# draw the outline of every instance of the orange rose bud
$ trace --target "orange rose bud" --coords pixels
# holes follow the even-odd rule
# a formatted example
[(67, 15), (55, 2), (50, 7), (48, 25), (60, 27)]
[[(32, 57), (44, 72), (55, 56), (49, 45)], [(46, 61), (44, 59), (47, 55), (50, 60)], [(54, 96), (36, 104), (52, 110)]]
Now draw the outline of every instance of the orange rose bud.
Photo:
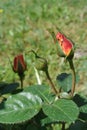
[(14, 63), (13, 68), (14, 72), (20, 74), (18, 75), (22, 75), (27, 68), (26, 61), (25, 63), (24, 58), (22, 54), (18, 55), (14, 58)]
[[(72, 42), (63, 34), (59, 32), (58, 32), (56, 36), (57, 41), (58, 39), (59, 45), (58, 49), (62, 49), (60, 50), (59, 51), (59, 56), (66, 57), (70, 58), (68, 57), (73, 58), (74, 54), (74, 47)], [(60, 54), (60, 52), (61, 52), (61, 53)]]

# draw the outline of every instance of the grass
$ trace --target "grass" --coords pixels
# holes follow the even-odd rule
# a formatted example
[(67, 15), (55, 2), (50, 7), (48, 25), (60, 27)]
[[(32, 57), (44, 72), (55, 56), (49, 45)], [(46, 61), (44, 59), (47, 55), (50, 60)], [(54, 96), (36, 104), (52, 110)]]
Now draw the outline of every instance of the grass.
[[(25, 55), (26, 60), (28, 64), (28, 70), (26, 73), (25, 85), (29, 84), (35, 84), (37, 83), (33, 66), (34, 62), (34, 55), (28, 53), (28, 50), (33, 49), (38, 52), (41, 56), (46, 57), (49, 63), (49, 70), (54, 82), (56, 83), (55, 79), (58, 74), (58, 73), (69, 70), (68, 64), (64, 64), (61, 59), (61, 58), (57, 57), (56, 52), (55, 43), (54, 45), (53, 40), (47, 29), (50, 28), (55, 32), (57, 32), (57, 31), (56, 27), (60, 28), (66, 35), (72, 39), (75, 43), (76, 48), (74, 61), (76, 69), (80, 77), (80, 80), (77, 86), (77, 91), (81, 91), (87, 95), (85, 92), (87, 84), (86, 79), (87, 75), (86, 70), (87, 63), (86, 62), (87, 58), (86, 57), (87, 54), (86, 49), (87, 45), (86, 43), (87, 39), (86, 34), (87, 36), (87, 29), (86, 31), (87, 23), (87, 1), (83, 0), (66, 0), (68, 1), (61, 0), (55, 1), (57, 0), (20, 0), (22, 1), (14, 0), (4, 0), (0, 2), (0, 9), (3, 11), (0, 11), (0, 81), (3, 82), (12, 82), (18, 80), (18, 76), (13, 73), (8, 58), (8, 56), (12, 62), (14, 57), (14, 56), (19, 53), (24, 53)], [(43, 80), (43, 84), (46, 79), (46, 77), (41, 79)], [(44, 74), (40, 73), (43, 78)]]

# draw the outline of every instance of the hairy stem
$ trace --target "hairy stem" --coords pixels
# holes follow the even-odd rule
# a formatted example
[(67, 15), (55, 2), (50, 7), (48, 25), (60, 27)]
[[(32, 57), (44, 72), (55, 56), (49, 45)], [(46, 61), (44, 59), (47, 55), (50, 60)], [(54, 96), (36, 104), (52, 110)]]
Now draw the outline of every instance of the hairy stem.
[(72, 60), (69, 60), (70, 70), (71, 68), (72, 74), (72, 83), (71, 94), (73, 97), (73, 95), (75, 91), (76, 78), (76, 75), (74, 65)]
[(45, 71), (47, 78), (51, 86), (51, 87), (56, 95), (58, 94), (58, 92), (55, 87), (53, 82), (52, 81), (52, 80), (49, 74), (48, 70), (46, 71)]

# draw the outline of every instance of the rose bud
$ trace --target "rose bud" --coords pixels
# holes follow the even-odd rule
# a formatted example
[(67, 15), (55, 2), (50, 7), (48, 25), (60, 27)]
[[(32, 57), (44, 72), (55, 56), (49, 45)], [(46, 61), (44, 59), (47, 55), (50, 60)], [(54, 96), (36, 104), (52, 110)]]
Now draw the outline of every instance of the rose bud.
[(58, 46), (58, 55), (62, 57), (65, 57), (69, 59), (72, 59), (74, 55), (74, 48), (73, 44), (65, 35), (60, 32), (58, 32), (56, 36), (56, 41), (57, 39), (59, 43)]
[(37, 54), (34, 50), (29, 51), (32, 52), (33, 52), (35, 56), (35, 66), (37, 70), (43, 71), (47, 71), (48, 67), (48, 63), (46, 59), (42, 57), (41, 57), (38, 55)]
[(22, 54), (18, 55), (14, 58), (14, 60), (13, 70), (16, 74), (17, 72), (19, 76), (23, 75), (25, 70), (27, 69), (27, 67), (26, 63)]
[(37, 70), (46, 71), (48, 68), (48, 64), (46, 59), (38, 56), (37, 58), (36, 56), (36, 61), (35, 65), (37, 69)]

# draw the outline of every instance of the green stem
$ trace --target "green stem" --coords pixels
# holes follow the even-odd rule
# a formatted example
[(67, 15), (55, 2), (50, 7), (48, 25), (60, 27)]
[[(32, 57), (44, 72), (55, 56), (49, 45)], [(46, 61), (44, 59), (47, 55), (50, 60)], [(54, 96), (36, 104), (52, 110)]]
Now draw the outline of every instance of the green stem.
[(56, 95), (58, 94), (58, 92), (55, 87), (53, 82), (52, 81), (52, 80), (49, 74), (48, 70), (48, 68), (45, 72), (48, 80), (51, 85), (51, 87)]
[(71, 94), (73, 97), (73, 95), (75, 91), (76, 78), (76, 75), (74, 65), (72, 60), (69, 60), (70, 70), (71, 68), (72, 74), (72, 83)]
[(23, 88), (23, 77), (20, 77), (21, 87), (22, 90)]

